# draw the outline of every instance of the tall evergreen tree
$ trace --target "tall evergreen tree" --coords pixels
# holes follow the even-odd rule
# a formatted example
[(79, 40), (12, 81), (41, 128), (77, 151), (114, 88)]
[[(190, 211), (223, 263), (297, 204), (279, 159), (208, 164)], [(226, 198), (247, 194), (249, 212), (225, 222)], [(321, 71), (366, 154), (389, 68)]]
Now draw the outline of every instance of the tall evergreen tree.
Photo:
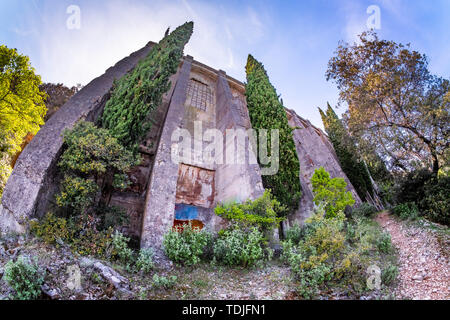
[(272, 190), (272, 192), (276, 199), (288, 208), (286, 214), (293, 212), (298, 208), (299, 202), (301, 195), (301, 187), (299, 178), (300, 166), (293, 137), (293, 129), (289, 126), (287, 116), (284, 107), (280, 101), (275, 89), (270, 82), (266, 71), (261, 63), (256, 60), (253, 56), (249, 55), (247, 60), (246, 71), (247, 76), (246, 93), (247, 103), (251, 122), (253, 129), (267, 129), (269, 132), (268, 141), (271, 141), (270, 129), (279, 129), (279, 171), (274, 175), (263, 175), (262, 178), (264, 187)]
[(170, 33), (166, 32), (166, 36), (157, 44), (152, 48), (147, 57), (140, 61), (134, 70), (123, 77), (115, 83), (115, 87), (105, 107), (102, 119), (102, 126), (107, 129), (124, 145), (135, 150), (151, 126), (150, 118), (152, 111), (156, 109), (162, 102), (162, 97), (170, 88), (170, 84), (169, 77), (176, 73), (178, 66), (183, 55), (183, 51), (193, 32), (193, 22), (186, 22)]
[(373, 194), (373, 188), (369, 172), (363, 160), (359, 158), (357, 148), (347, 131), (342, 122), (328, 103), (326, 113), (321, 109), (319, 108), (325, 130), (335, 150), (341, 166), (343, 170), (359, 195), (362, 200), (366, 200), (366, 193)]

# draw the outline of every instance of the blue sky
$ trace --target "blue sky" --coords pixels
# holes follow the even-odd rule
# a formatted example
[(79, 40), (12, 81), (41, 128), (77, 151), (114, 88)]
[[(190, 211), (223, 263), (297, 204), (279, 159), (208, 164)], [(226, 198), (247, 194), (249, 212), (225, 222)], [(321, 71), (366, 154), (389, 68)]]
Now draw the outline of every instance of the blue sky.
[[(185, 51), (196, 59), (215, 68), (224, 70), (230, 75), (245, 82), (245, 65), (248, 52), (264, 63), (272, 82), (282, 97), (285, 105), (318, 126), (322, 126), (317, 107), (324, 107), (328, 101), (334, 106), (339, 98), (335, 84), (326, 81), (324, 76), (328, 62), (340, 40), (353, 42), (362, 31), (367, 30), (368, 8), (372, 4), (380, 7), (381, 29), (376, 30), (382, 38), (404, 43), (411, 43), (412, 48), (427, 54), (430, 61), (430, 68), (433, 73), (448, 78), (450, 73), (450, 0), (380, 0), (358, 1), (353, 0), (263, 1), (228, 0), (224, 1), (175, 0), (171, 1), (154, 0), (138, 1), (101, 0), (97, 1), (71, 0), (0, 0), (0, 43), (17, 49), (30, 57), (32, 64), (45, 82), (61, 82), (70, 86), (77, 83), (86, 84), (120, 59), (143, 46), (148, 40), (159, 41), (168, 26), (174, 27), (188, 20), (193, 20), (195, 24), (193, 36)], [(66, 22), (70, 15), (66, 11), (71, 4), (79, 6), (81, 14), (81, 29), (67, 29)], [(342, 114), (345, 109), (339, 108), (337, 113)]]

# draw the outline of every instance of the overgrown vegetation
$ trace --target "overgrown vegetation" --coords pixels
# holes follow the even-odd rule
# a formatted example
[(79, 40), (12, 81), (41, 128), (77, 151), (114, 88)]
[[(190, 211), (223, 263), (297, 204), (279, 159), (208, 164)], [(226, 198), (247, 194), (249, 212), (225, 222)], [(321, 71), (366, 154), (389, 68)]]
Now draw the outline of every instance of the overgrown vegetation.
[(339, 177), (331, 178), (328, 172), (322, 167), (316, 169), (311, 179), (312, 189), (314, 196), (313, 202), (317, 205), (324, 205), (326, 216), (331, 217), (335, 216), (339, 211), (343, 211), (347, 205), (352, 206), (355, 202), (350, 191), (346, 191), (346, 183), (344, 179)]
[(448, 209), (450, 206), (450, 176), (444, 173), (436, 175), (426, 169), (414, 171), (400, 178), (394, 188), (395, 201), (398, 205), (394, 208), (393, 212), (403, 218), (411, 215), (414, 216), (422, 215), (435, 222), (441, 223), (448, 226), (450, 225), (450, 213)]
[[(390, 236), (382, 231), (378, 225), (367, 217), (365, 212), (353, 215), (352, 219), (348, 221), (343, 212), (344, 206), (342, 202), (328, 199), (337, 199), (336, 194), (342, 194), (345, 190), (345, 182), (340, 181), (338, 188), (328, 188), (326, 197), (317, 200), (317, 210), (313, 216), (307, 220), (303, 229), (296, 225), (287, 231), (287, 236), (283, 243), (282, 260), (288, 264), (298, 284), (298, 293), (305, 298), (314, 298), (327, 286), (340, 287), (348, 287), (357, 294), (367, 291), (365, 282), (367, 278), (366, 271), (370, 265), (375, 264), (383, 270), (393, 263), (394, 259)], [(329, 181), (329, 174), (322, 168), (317, 169), (312, 179), (314, 189), (314, 180), (320, 181), (324, 179)], [(386, 277), (386, 285), (393, 282), (391, 270), (390, 275)]]
[[(263, 129), (268, 130), (267, 139), (270, 142), (272, 138), (270, 130), (275, 129), (279, 130), (279, 169), (277, 173), (272, 175), (263, 175), (262, 178), (264, 187), (271, 190), (276, 199), (288, 209), (283, 214), (292, 213), (297, 209), (301, 195), (301, 187), (299, 178), (300, 170), (300, 166), (293, 137), (293, 129), (289, 126), (288, 121), (284, 107), (277, 94), (275, 89), (270, 82), (264, 66), (249, 54), (246, 67), (247, 80), (246, 89), (246, 97), (252, 128), (256, 130)], [(259, 165), (263, 167), (266, 165), (261, 163)], [(272, 154), (272, 150), (268, 154)]]
[(120, 263), (128, 272), (139, 272), (148, 273), (154, 268), (153, 253), (152, 249), (148, 248), (143, 248), (137, 252), (129, 246), (130, 239), (111, 227), (99, 231), (86, 216), (73, 216), (68, 219), (56, 216), (49, 212), (41, 221), (30, 221), (30, 232), (46, 243), (59, 247), (63, 245), (68, 245), (73, 252), (81, 255), (94, 256), (103, 259)]
[[(366, 284), (367, 276), (366, 271), (369, 266), (374, 264), (385, 272), (393, 272), (388, 270), (396, 262), (389, 235), (382, 232), (376, 223), (366, 218), (358, 218), (354, 220), (347, 220), (341, 211), (334, 217), (326, 218), (323, 211), (319, 211), (307, 221), (303, 233), (300, 238), (289, 238), (283, 242), (283, 248), (282, 259), (289, 265), (294, 276), (298, 283), (298, 293), (305, 298), (314, 298), (324, 289), (328, 287), (341, 288), (358, 295), (368, 291)], [(390, 285), (394, 280), (391, 274), (383, 284)]]
[(176, 276), (168, 276), (170, 277), (162, 276), (157, 275), (159, 274), (154, 274), (152, 280), (152, 286), (158, 289), (162, 288), (166, 289), (170, 289), (171, 288), (176, 284), (177, 278)]
[(228, 266), (238, 266), (247, 267), (261, 264), (265, 260), (270, 260), (272, 256), (272, 252), (270, 248), (267, 247), (267, 241), (262, 232), (256, 227), (252, 227), (247, 229), (237, 226), (226, 230), (222, 230), (214, 243), (214, 260)]
[(44, 281), (44, 277), (45, 273), (41, 270), (35, 261), (30, 261), (30, 259), (21, 255), (15, 262), (11, 260), (6, 264), (3, 278), (14, 290), (13, 299), (24, 300), (29, 300), (38, 298), (41, 293), (41, 286)]
[(242, 203), (218, 204), (214, 210), (217, 215), (243, 227), (255, 226), (265, 231), (276, 228), (280, 222), (285, 219), (279, 217), (282, 216), (286, 209), (277, 199), (273, 197), (270, 190), (266, 190), (261, 197), (252, 201), (249, 199)]
[(11, 162), (15, 153), (21, 151), (21, 146), (24, 139), (28, 134), (35, 135), (43, 124), (45, 115), (47, 110), (44, 103), (46, 96), (45, 92), (40, 91), (39, 86), (41, 82), (40, 76), (35, 74), (35, 70), (30, 63), (29, 57), (22, 55), (15, 49), (10, 49), (4, 45), (0, 45), (0, 200), (7, 180), (11, 172)]
[(185, 265), (197, 265), (201, 260), (202, 255), (206, 252), (206, 247), (210, 241), (211, 235), (207, 232), (196, 227), (192, 227), (189, 223), (181, 227), (179, 226), (175, 227), (165, 234), (163, 241), (164, 251), (168, 258), (178, 264)]
[(397, 216), (401, 219), (404, 220), (408, 219), (413, 220), (417, 219), (419, 214), (418, 209), (414, 202), (405, 202), (407, 203), (402, 203), (397, 205), (392, 209), (392, 213)]
[(121, 145), (106, 129), (98, 128), (92, 122), (81, 121), (76, 124), (72, 130), (65, 130), (63, 138), (65, 149), (57, 165), (65, 176), (61, 184), (61, 191), (56, 198), (57, 204), (73, 214), (84, 214), (95, 205), (97, 200), (104, 189), (110, 186), (121, 189), (127, 188), (128, 182), (128, 177), (126, 173), (130, 168), (138, 163), (138, 159), (128, 150)]
[(360, 159), (356, 145), (348, 133), (346, 129), (329, 103), (325, 114), (319, 107), (319, 110), (323, 124), (329, 138), (332, 143), (342, 169), (345, 173), (361, 199), (365, 200), (368, 192), (371, 196), (374, 192), (370, 178), (370, 175), (365, 163)]
[(365, 202), (364, 202), (357, 207), (352, 209), (352, 217), (356, 217), (354, 218), (360, 217), (373, 218), (377, 211), (376, 207), (369, 203)]
[(111, 98), (106, 103), (102, 119), (102, 126), (110, 130), (111, 134), (123, 145), (135, 151), (138, 145), (150, 128), (151, 124), (151, 112), (155, 110), (162, 102), (162, 96), (169, 90), (171, 85), (169, 78), (176, 72), (183, 54), (184, 47), (191, 37), (193, 30), (193, 22), (187, 22), (176, 28), (172, 33), (168, 34), (157, 44), (152, 48), (147, 57), (140, 61), (133, 71), (123, 77), (115, 82), (115, 87), (111, 94)]

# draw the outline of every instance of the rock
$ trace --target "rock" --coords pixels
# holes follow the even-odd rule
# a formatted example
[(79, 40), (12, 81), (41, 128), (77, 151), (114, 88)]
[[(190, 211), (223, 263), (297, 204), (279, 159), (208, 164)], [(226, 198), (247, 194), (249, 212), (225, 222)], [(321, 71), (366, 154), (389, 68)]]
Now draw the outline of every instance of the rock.
[(420, 275), (415, 275), (411, 278), (414, 280), (419, 282), (423, 280), (423, 277)]
[(41, 286), (41, 291), (52, 300), (56, 300), (60, 298), (60, 293), (59, 289), (53, 288), (51, 290), (47, 284), (45, 284)]
[(125, 277), (121, 276), (118, 272), (113, 269), (112, 268), (105, 265), (100, 262), (95, 262), (93, 265), (96, 270), (98, 270), (104, 279), (113, 284), (116, 289), (122, 289), (128, 282), (128, 281)]
[(80, 266), (83, 267), (90, 267), (94, 265), (95, 261), (87, 257), (82, 257), (80, 261)]

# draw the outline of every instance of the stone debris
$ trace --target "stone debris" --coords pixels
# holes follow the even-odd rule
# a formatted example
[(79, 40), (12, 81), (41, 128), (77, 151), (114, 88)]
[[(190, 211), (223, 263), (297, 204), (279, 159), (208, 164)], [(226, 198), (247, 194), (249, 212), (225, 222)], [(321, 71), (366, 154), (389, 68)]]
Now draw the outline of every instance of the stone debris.
[(398, 249), (399, 261), (399, 282), (395, 292), (397, 298), (402, 299), (427, 300), (446, 300), (450, 299), (450, 272), (448, 254), (448, 248), (442, 248), (436, 236), (431, 230), (409, 225), (405, 222), (401, 222), (392, 217), (385, 211), (377, 217), (377, 220), (383, 228), (389, 232), (394, 246)]
[(93, 266), (102, 276), (105, 280), (112, 284), (113, 284), (116, 289), (122, 289), (126, 287), (128, 283), (128, 281), (126, 278), (122, 276), (116, 271), (110, 267), (107, 266), (100, 262), (94, 262)]

